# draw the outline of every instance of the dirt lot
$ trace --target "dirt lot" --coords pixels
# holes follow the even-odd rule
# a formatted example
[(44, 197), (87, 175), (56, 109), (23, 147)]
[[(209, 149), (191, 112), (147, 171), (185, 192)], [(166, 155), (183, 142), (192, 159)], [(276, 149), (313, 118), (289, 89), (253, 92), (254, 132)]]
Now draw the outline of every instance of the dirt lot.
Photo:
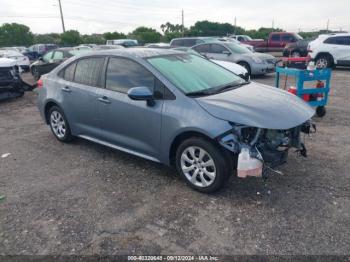
[[(131, 254), (318, 254), (350, 254), (350, 78), (349, 70), (338, 69), (334, 73), (327, 115), (322, 120), (316, 118), (318, 133), (307, 139), (308, 159), (299, 159), (292, 152), (289, 157), (289, 163), (281, 168), (285, 175), (272, 175), (266, 185), (259, 179), (250, 178), (243, 180), (232, 177), (224, 190), (213, 195), (206, 195), (191, 190), (171, 169), (142, 159), (82, 140), (77, 140), (71, 144), (63, 144), (57, 141), (40, 118), (35, 105), (36, 95), (30, 91), (23, 98), (0, 104), (0, 154), (11, 153), (7, 158), (0, 158), (0, 193), (7, 197), (0, 202), (0, 254), (98, 254), (102, 255)], [(272, 85), (274, 74), (254, 80)]]

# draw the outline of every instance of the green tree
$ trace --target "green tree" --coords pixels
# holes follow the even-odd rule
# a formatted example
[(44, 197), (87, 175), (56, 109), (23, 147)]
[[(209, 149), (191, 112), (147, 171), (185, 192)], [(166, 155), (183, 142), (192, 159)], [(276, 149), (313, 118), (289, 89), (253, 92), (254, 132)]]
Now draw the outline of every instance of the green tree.
[(104, 39), (107, 40), (121, 39), (126, 38), (126, 35), (122, 33), (116, 32), (107, 32), (103, 34)]
[(47, 34), (36, 34), (34, 37), (34, 43), (41, 44), (58, 44), (62, 41), (61, 40), (60, 34), (54, 33), (51, 33)]
[[(174, 38), (181, 37), (182, 35), (182, 25), (178, 24), (172, 24), (169, 22), (166, 23), (161, 25), (160, 27), (163, 33), (163, 40), (167, 42), (171, 41)], [(184, 32), (188, 31), (188, 29), (186, 28), (184, 28)]]
[(154, 29), (145, 27), (139, 27), (129, 34), (130, 39), (131, 38), (134, 38), (141, 42), (142, 43), (151, 43), (160, 42), (162, 35)]
[(235, 27), (234, 25), (227, 23), (210, 22), (210, 21), (205, 20), (203, 21), (197, 21), (194, 26), (191, 26), (189, 30), (186, 34), (186, 35), (191, 36), (225, 36), (229, 34), (234, 34), (232, 33), (240, 34), (244, 33), (244, 29), (240, 27)]
[(82, 43), (82, 39), (80, 33), (76, 30), (70, 30), (61, 34), (61, 44), (64, 45), (78, 45)]
[(90, 35), (82, 35), (82, 42), (85, 44), (105, 44), (106, 40), (105, 39), (102, 35), (96, 34), (92, 34)]
[(21, 45), (27, 46), (32, 44), (34, 39), (34, 37), (31, 31), (30, 32), (30, 28), (25, 25), (16, 23), (6, 23), (1, 26), (0, 27), (0, 46), (23, 46)]
[(263, 39), (267, 40), (271, 32), (282, 32), (283, 30), (279, 28), (266, 28), (262, 27), (257, 30), (254, 29), (252, 30), (245, 31), (245, 34), (253, 38), (254, 39)]

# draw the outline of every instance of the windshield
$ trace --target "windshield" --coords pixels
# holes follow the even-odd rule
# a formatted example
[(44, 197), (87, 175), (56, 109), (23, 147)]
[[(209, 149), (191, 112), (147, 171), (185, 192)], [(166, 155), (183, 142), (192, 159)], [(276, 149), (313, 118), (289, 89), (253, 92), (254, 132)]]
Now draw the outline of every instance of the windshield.
[(238, 54), (245, 54), (252, 53), (252, 51), (251, 51), (245, 47), (241, 45), (237, 44), (230, 42), (232, 43), (225, 43), (226, 47), (228, 47), (233, 53)]
[(303, 40), (303, 39), (300, 35), (295, 33), (294, 36), (295, 36), (297, 40)]
[(162, 56), (149, 58), (148, 62), (152, 65), (176, 86), (186, 94), (214, 89), (229, 85), (231, 86), (238, 85), (246, 82), (243, 79), (218, 65), (196, 55), (190, 54), (178, 54), (174, 55)]

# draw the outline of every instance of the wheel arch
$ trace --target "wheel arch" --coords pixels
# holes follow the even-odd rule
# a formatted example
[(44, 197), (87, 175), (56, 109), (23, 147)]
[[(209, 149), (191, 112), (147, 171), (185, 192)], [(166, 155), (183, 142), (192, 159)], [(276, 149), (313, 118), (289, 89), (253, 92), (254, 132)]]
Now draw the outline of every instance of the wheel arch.
[(50, 100), (48, 101), (47, 102), (44, 107), (44, 112), (45, 120), (46, 124), (49, 124), (49, 118), (48, 114), (50, 109), (54, 106), (56, 106), (60, 108), (62, 111), (62, 109), (57, 102), (58, 101)]
[(330, 57), (331, 59), (332, 64), (333, 64), (334, 66), (335, 62), (334, 58), (332, 54), (328, 52), (320, 52), (315, 56), (315, 60), (314, 58), (315, 62), (319, 57), (323, 55), (326, 56)]
[(249, 67), (248, 73), (251, 75), (252, 71), (252, 65), (249, 61), (240, 59), (241, 60), (236, 60), (238, 61), (234, 63), (241, 65), (240, 63), (244, 63), (248, 65)]
[(186, 130), (176, 135), (172, 141), (169, 152), (169, 156), (168, 157), (170, 166), (175, 166), (175, 163), (176, 151), (178, 147), (181, 143), (182, 142), (189, 138), (193, 137), (197, 137), (202, 138), (208, 141), (217, 145), (218, 145), (217, 141), (213, 138), (203, 132), (198, 131), (194, 130)]

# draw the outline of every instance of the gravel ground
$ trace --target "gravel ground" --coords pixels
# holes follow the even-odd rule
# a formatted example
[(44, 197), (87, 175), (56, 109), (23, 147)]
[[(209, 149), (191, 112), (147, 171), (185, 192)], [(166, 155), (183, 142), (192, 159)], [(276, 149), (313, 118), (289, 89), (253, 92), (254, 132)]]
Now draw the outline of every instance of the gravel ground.
[[(0, 255), (34, 254), (39, 255), (55, 254), (102, 255), (141, 254), (242, 254), (269, 254), (350, 255), (350, 112), (350, 71), (338, 69), (333, 74), (331, 95), (326, 117), (316, 120), (318, 133), (307, 139), (308, 159), (299, 159), (291, 152), (288, 163), (280, 169), (285, 175), (272, 175), (265, 185), (260, 179), (252, 178), (243, 179), (231, 178), (224, 190), (212, 195), (201, 194), (192, 190), (177, 176), (173, 170), (158, 164), (79, 139), (70, 144), (62, 144), (56, 140), (41, 119), (35, 106), (36, 94), (29, 91), (24, 97), (0, 104), (0, 154), (12, 153), (4, 158), (0, 158), (0, 195), (7, 197), (0, 201)], [(274, 74), (254, 80), (268, 84), (273, 84)]]

